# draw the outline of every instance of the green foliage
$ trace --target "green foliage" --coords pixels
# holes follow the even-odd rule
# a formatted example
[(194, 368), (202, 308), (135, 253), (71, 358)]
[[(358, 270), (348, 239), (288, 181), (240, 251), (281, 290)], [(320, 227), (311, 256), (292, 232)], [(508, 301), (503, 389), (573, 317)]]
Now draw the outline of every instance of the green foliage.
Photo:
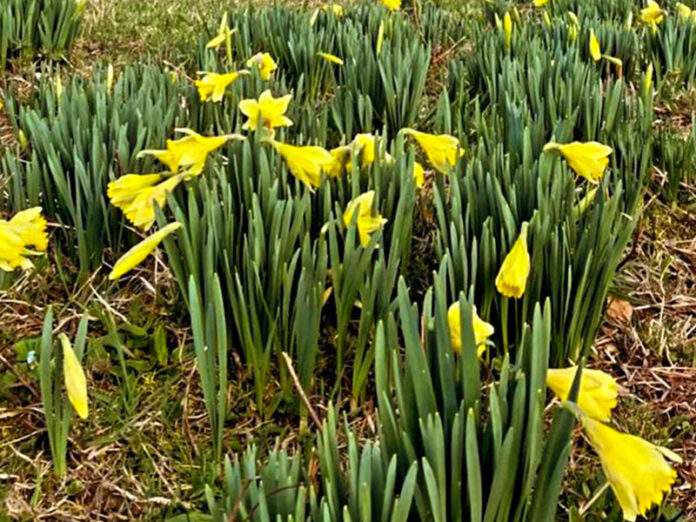
[(86, 5), (86, 1), (66, 0), (1, 0), (0, 5), (0, 72), (6, 67), (8, 60), (19, 57), (31, 57), (37, 54), (41, 54), (53, 59), (59, 58), (70, 49), (80, 30), (83, 12)]

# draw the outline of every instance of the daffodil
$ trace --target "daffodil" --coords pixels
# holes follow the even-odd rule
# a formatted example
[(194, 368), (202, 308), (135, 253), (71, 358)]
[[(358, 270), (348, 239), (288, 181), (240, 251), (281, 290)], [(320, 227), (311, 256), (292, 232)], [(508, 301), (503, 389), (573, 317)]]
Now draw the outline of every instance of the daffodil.
[(18, 268), (25, 270), (33, 268), (33, 264), (29, 258), (31, 256), (39, 255), (47, 249), (48, 241), (46, 230), (46, 221), (41, 214), (41, 207), (35, 207), (19, 212), (8, 221), (0, 219), (0, 270), (11, 272)]
[(228, 42), (235, 30), (231, 30), (228, 25), (228, 20), (227, 13), (225, 13), (222, 18), (216, 36), (211, 39), (206, 45), (206, 50), (211, 48), (215, 49), (219, 48), (221, 44)]
[[(472, 307), (472, 323), (475, 343), (477, 348), (477, 354), (480, 358), (486, 350), (486, 341), (495, 331), (493, 326), (487, 322), (481, 319), (477, 313), (476, 307)], [(448, 308), (448, 322), (452, 347), (456, 353), (461, 353), (462, 348), (461, 341), (461, 325), (460, 306), (459, 302), (455, 302)]]
[(675, 6), (680, 20), (685, 22), (689, 22), (696, 24), (696, 9), (692, 9), (686, 5), (678, 1)]
[(589, 441), (599, 457), (604, 473), (622, 508), (624, 520), (635, 521), (638, 516), (646, 514), (653, 505), (659, 505), (662, 501), (664, 494), (669, 492), (677, 477), (677, 473), (664, 458), (666, 457), (675, 462), (682, 462), (681, 458), (669, 449), (655, 445), (637, 436), (620, 432), (607, 425), (593, 419), (585, 415), (581, 415), (581, 420)]
[(460, 146), (459, 140), (455, 137), (445, 134), (438, 135), (421, 132), (410, 128), (405, 128), (401, 131), (407, 135), (413, 137), (425, 153), (430, 164), (438, 171), (443, 174), (448, 172), (451, 168), (455, 166), (458, 160), (464, 153)]
[(141, 241), (133, 247), (116, 262), (109, 276), (109, 280), (117, 280), (137, 266), (153, 252), (165, 238), (181, 227), (181, 223), (175, 222), (167, 225), (163, 228)]
[(503, 19), (503, 27), (505, 43), (506, 48), (511, 48), (513, 29), (513, 24), (511, 16), (509, 12), (506, 12)]
[(332, 54), (323, 52), (318, 52), (317, 55), (325, 60), (330, 63), (338, 65), (343, 65), (344, 63), (342, 59)]
[(180, 128), (174, 130), (187, 136), (176, 140), (167, 140), (166, 150), (143, 150), (137, 156), (152, 155), (167, 166), (172, 173), (177, 173), (181, 168), (189, 176), (195, 176), (202, 173), (209, 154), (221, 147), (229, 140), (244, 140), (244, 137), (236, 134), (206, 137), (186, 128)]
[(549, 1), (550, 0), (533, 0), (533, 5), (536, 7), (543, 7), (547, 5)]
[(424, 185), (425, 181), (425, 172), (424, 168), (420, 162), (414, 161), (413, 172), (413, 176), (416, 187), (420, 188)]
[(654, 28), (664, 20), (665, 13), (659, 5), (653, 0), (647, 0), (647, 6), (641, 10), (640, 16), (642, 22), (649, 25)]
[(401, 7), (401, 0), (381, 0), (382, 4), (387, 8), (392, 11), (399, 10)]
[(622, 66), (622, 61), (618, 58), (603, 54), (602, 55), (600, 43), (592, 28), (591, 29), (590, 32), (589, 49), (590, 55), (595, 62), (597, 62), (602, 58), (620, 67)]
[(329, 169), (334, 159), (330, 152), (323, 148), (318, 146), (295, 146), (272, 140), (270, 142), (278, 153), (282, 156), (290, 172), (298, 179), (311, 188), (319, 187), (321, 180), (321, 175)]
[[(611, 417), (611, 411), (617, 405), (618, 385), (612, 376), (602, 371), (590, 369), (583, 369), (577, 403), (581, 411), (592, 418), (601, 421), (608, 421)], [(549, 369), (547, 373), (546, 384), (561, 401), (567, 400), (578, 369), (577, 365), (569, 368), (557, 369)]]
[(219, 102), (221, 101), (228, 86), (235, 82), (241, 76), (249, 72), (245, 70), (241, 70), (223, 74), (213, 73), (200, 73), (204, 76), (194, 82), (199, 94), (200, 100), (204, 102), (210, 99), (214, 102)]
[(259, 96), (258, 100), (254, 99), (246, 99), (239, 102), (239, 109), (248, 119), (244, 124), (243, 129), (248, 130), (256, 130), (260, 127), (271, 131), (276, 128), (292, 126), (293, 122), (285, 115), (292, 97), (291, 95), (274, 98), (270, 90), (266, 90)]
[(356, 224), (358, 231), (360, 242), (363, 247), (367, 247), (370, 243), (371, 235), (382, 228), (387, 221), (378, 213), (373, 215), (373, 207), (375, 191), (368, 191), (355, 198), (349, 202), (343, 215), (343, 219), (345, 226), (350, 226), (353, 221), (355, 215), (357, 212)]
[(269, 80), (274, 72), (278, 67), (277, 63), (269, 53), (258, 53), (247, 60), (246, 65), (249, 68), (258, 68), (261, 79), (265, 81)]
[(151, 228), (155, 220), (155, 207), (164, 208), (167, 200), (167, 195), (173, 191), (184, 178), (183, 174), (175, 175), (161, 182), (162, 176), (158, 174), (127, 174), (108, 184), (107, 194), (112, 204), (123, 211), (127, 219), (135, 226), (145, 231)]
[(71, 345), (69, 340), (65, 334), (60, 334), (59, 337), (62, 347), (63, 361), (63, 370), (64, 382), (68, 397), (70, 402), (81, 419), (87, 419), (89, 411), (86, 378), (81, 364)]
[(329, 12), (337, 17), (342, 17), (344, 14), (344, 9), (340, 4), (332, 3), (328, 4), (326, 3), (321, 6), (321, 9), (325, 12)]
[(560, 144), (553, 142), (546, 144), (543, 149), (544, 153), (554, 151), (560, 152), (572, 170), (592, 183), (598, 183), (603, 176), (604, 172), (608, 165), (609, 161), (608, 157), (614, 150), (610, 147), (594, 141), (592, 142), (574, 142), (566, 144)]
[(499, 293), (506, 297), (519, 298), (524, 294), (528, 277), (530, 272), (530, 256), (527, 247), (527, 236), (528, 222), (523, 222), (520, 234), (502, 263), (501, 267), (495, 281), (496, 287)]

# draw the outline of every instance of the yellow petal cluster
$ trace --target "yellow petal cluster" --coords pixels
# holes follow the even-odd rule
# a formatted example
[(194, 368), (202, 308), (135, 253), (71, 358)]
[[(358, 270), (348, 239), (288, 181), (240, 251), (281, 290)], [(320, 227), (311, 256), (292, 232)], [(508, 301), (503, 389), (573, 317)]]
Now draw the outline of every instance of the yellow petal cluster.
[(167, 225), (163, 228), (141, 241), (124, 254), (115, 264), (109, 276), (109, 280), (117, 280), (137, 266), (153, 252), (166, 237), (181, 227), (181, 223), (175, 222)]
[(155, 220), (155, 207), (164, 208), (166, 205), (167, 195), (173, 191), (184, 178), (183, 174), (172, 176), (161, 182), (162, 176), (158, 174), (127, 174), (108, 184), (107, 194), (112, 204), (123, 211), (127, 219), (136, 227), (145, 231), (151, 228)]
[(665, 16), (665, 13), (658, 3), (653, 0), (647, 0), (647, 6), (641, 10), (640, 15), (641, 21), (644, 23), (654, 27), (662, 22)]
[(511, 48), (513, 29), (513, 25), (511, 16), (509, 12), (506, 12), (503, 19), (503, 27), (505, 43), (506, 48)]
[(8, 221), (0, 219), (0, 270), (11, 272), (18, 268), (27, 270), (32, 268), (33, 264), (29, 257), (46, 251), (48, 244), (48, 236), (46, 230), (46, 219), (42, 216), (40, 207), (34, 207), (20, 212)]
[[(583, 369), (581, 377), (580, 386), (577, 402), (578, 406), (585, 415), (600, 421), (608, 421), (611, 417), (611, 411), (617, 405), (618, 385), (612, 376), (602, 371), (590, 369)], [(560, 400), (565, 401), (568, 397), (578, 369), (577, 365), (569, 368), (555, 369), (549, 369), (547, 373), (546, 384)]]
[[(477, 313), (476, 307), (472, 307), (472, 323), (475, 342), (477, 349), (477, 354), (480, 358), (486, 350), (486, 341), (495, 331), (493, 326), (489, 323), (481, 319)], [(448, 322), (452, 347), (456, 353), (461, 353), (462, 349), (461, 340), (461, 326), (460, 303), (455, 301), (448, 309)]]
[(270, 54), (265, 52), (263, 53), (258, 53), (247, 60), (246, 65), (249, 68), (258, 68), (261, 79), (265, 81), (269, 80), (272, 76), (274, 72), (278, 67), (278, 65)]
[(363, 247), (367, 247), (370, 243), (371, 235), (382, 228), (387, 221), (378, 213), (373, 215), (373, 207), (375, 191), (369, 191), (360, 195), (349, 202), (343, 215), (343, 219), (345, 226), (350, 226), (353, 221), (355, 215), (357, 212), (356, 225), (358, 230), (360, 242)]
[(426, 155), (429, 163), (438, 171), (444, 174), (448, 172), (451, 168), (455, 166), (458, 160), (464, 153), (460, 146), (460, 142), (456, 137), (445, 134), (436, 135), (422, 132), (409, 128), (404, 128), (401, 132), (414, 138)]
[(399, 10), (401, 7), (401, 0), (381, 0), (382, 4), (387, 8), (392, 11)]
[(519, 298), (524, 294), (528, 277), (530, 272), (530, 256), (527, 247), (527, 236), (528, 222), (522, 224), (521, 232), (502, 264), (495, 281), (496, 287), (499, 293), (506, 297)]
[(245, 69), (240, 71), (233, 71), (225, 74), (213, 73), (200, 73), (204, 76), (194, 82), (199, 94), (200, 100), (203, 102), (210, 100), (214, 102), (219, 102), (221, 101), (228, 86), (235, 82), (241, 75), (249, 74)]
[(276, 141), (270, 141), (275, 149), (283, 158), (290, 172), (298, 179), (311, 188), (319, 187), (321, 180), (321, 175), (329, 169), (334, 160), (334, 158), (328, 150), (318, 146), (295, 146)]
[(185, 134), (185, 137), (175, 140), (167, 140), (166, 149), (162, 150), (143, 150), (137, 156), (151, 155), (167, 166), (172, 173), (176, 173), (180, 170), (184, 171), (187, 176), (195, 176), (200, 174), (203, 170), (209, 154), (221, 147), (228, 141), (233, 139), (240, 140), (246, 139), (237, 134), (207, 137), (201, 135), (190, 129), (180, 127), (177, 132)]
[(533, 0), (533, 5), (536, 7), (543, 7), (547, 5), (549, 1), (550, 0)]
[(566, 144), (560, 144), (553, 142), (546, 144), (543, 149), (544, 152), (558, 151), (564, 158), (572, 170), (592, 183), (598, 183), (603, 176), (609, 162), (608, 156), (614, 152), (612, 148), (597, 142), (574, 142)]
[(239, 102), (239, 109), (248, 119), (243, 126), (243, 130), (250, 130), (255, 131), (260, 128), (264, 128), (270, 131), (276, 128), (292, 126), (293, 122), (285, 115), (292, 97), (291, 95), (274, 98), (270, 90), (266, 90), (260, 94), (259, 99), (246, 99)]
[(69, 340), (65, 334), (60, 334), (59, 338), (62, 346), (63, 362), (63, 370), (64, 382), (69, 401), (77, 413), (82, 419), (87, 419), (89, 411), (86, 378), (81, 364), (71, 345)]
[(690, 22), (696, 25), (696, 9), (692, 9), (686, 5), (678, 1), (675, 6), (680, 20), (686, 22)]
[(669, 492), (678, 475), (665, 459), (665, 456), (676, 462), (681, 462), (681, 458), (670, 450), (653, 444), (637, 436), (620, 432), (607, 425), (582, 414), (581, 420), (590, 443), (598, 454), (606, 477), (622, 508), (624, 520), (635, 521), (639, 515), (645, 515), (652, 506), (660, 504), (665, 493)]

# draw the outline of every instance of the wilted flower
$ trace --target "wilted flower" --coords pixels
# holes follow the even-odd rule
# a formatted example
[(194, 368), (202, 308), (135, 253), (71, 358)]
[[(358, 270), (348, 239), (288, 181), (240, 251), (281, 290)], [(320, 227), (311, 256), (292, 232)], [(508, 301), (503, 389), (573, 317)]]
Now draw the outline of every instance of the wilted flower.
[(460, 142), (456, 137), (445, 134), (438, 135), (425, 133), (409, 128), (405, 128), (400, 131), (414, 138), (419, 145), (424, 151), (429, 162), (435, 169), (444, 174), (456, 165), (457, 161), (464, 153), (460, 146)]
[[(477, 354), (480, 358), (486, 349), (486, 341), (495, 331), (493, 326), (479, 317), (475, 305), (472, 309), (472, 324), (475, 342), (477, 349)], [(461, 341), (461, 325), (460, 302), (455, 302), (448, 308), (448, 322), (452, 347), (456, 353), (461, 353), (462, 348)]]
[(270, 131), (276, 128), (290, 126), (294, 123), (285, 115), (292, 97), (291, 95), (274, 98), (270, 90), (266, 90), (259, 96), (258, 100), (254, 99), (246, 99), (239, 102), (239, 109), (248, 119), (242, 129), (249, 130), (256, 130), (260, 127)]
[(543, 147), (544, 152), (556, 151), (560, 152), (572, 170), (592, 183), (596, 183), (600, 181), (609, 162), (608, 156), (613, 152), (612, 148), (597, 142), (574, 142), (566, 144), (559, 144), (554, 142), (550, 142)]
[(319, 187), (321, 180), (321, 175), (329, 168), (333, 161), (333, 157), (330, 152), (323, 148), (318, 146), (296, 146), (283, 143), (274, 140), (270, 140), (270, 142), (278, 153), (283, 157), (290, 172), (298, 179), (311, 188)]
[(0, 270), (11, 272), (17, 268), (30, 269), (34, 266), (29, 257), (34, 256), (46, 251), (48, 244), (48, 238), (46, 230), (46, 220), (41, 214), (41, 207), (34, 207), (20, 212), (8, 221), (0, 219)]
[[(581, 378), (577, 404), (583, 413), (597, 420), (606, 421), (610, 419), (612, 409), (617, 405), (618, 385), (612, 376), (602, 371), (590, 369), (583, 369)], [(569, 368), (557, 369), (549, 369), (547, 373), (546, 384), (561, 401), (567, 400), (578, 369), (577, 365)]]
[(501, 267), (495, 281), (496, 287), (501, 294), (506, 297), (520, 298), (525, 292), (527, 280), (530, 272), (530, 258), (527, 246), (527, 236), (528, 222), (523, 222), (520, 234), (502, 263)]
[(268, 53), (257, 53), (257, 54), (248, 59), (245, 65), (249, 68), (258, 68), (261, 79), (265, 81), (269, 80), (274, 72), (278, 67), (272, 56)]
[(218, 102), (222, 101), (226, 88), (237, 80), (242, 75), (249, 73), (245, 70), (241, 70), (223, 74), (215, 73), (198, 73), (205, 75), (200, 79), (196, 80), (194, 83), (198, 91), (200, 99), (203, 103), (209, 99), (214, 102)]
[(585, 415), (580, 415), (582, 423), (590, 443), (598, 454), (606, 477), (622, 508), (624, 520), (635, 521), (638, 516), (643, 515), (654, 505), (659, 505), (662, 501), (664, 493), (668, 493), (678, 474), (668, 463), (664, 457), (679, 463), (683, 461), (678, 455), (666, 448), (655, 445), (639, 437), (629, 434), (622, 433)]
[(175, 222), (167, 225), (163, 228), (141, 241), (133, 247), (116, 262), (109, 276), (109, 280), (117, 280), (137, 266), (153, 252), (166, 237), (181, 227), (181, 223)]
[(155, 206), (162, 208), (166, 205), (167, 195), (173, 191), (184, 178), (183, 174), (176, 175), (162, 181), (162, 176), (158, 174), (127, 174), (108, 184), (107, 194), (112, 204), (123, 211), (127, 219), (135, 226), (143, 230), (151, 228), (155, 220)]
[(64, 382), (68, 397), (70, 402), (80, 418), (85, 419), (88, 417), (88, 400), (86, 378), (80, 362), (71, 345), (69, 340), (65, 334), (60, 334), (59, 338), (61, 342), (63, 355), (63, 370)]
[(375, 191), (368, 191), (355, 198), (349, 202), (343, 215), (343, 219), (345, 226), (350, 226), (357, 211), (356, 225), (358, 230), (360, 242), (363, 247), (367, 247), (370, 243), (371, 235), (382, 228), (387, 221), (379, 213), (373, 215), (373, 206)]

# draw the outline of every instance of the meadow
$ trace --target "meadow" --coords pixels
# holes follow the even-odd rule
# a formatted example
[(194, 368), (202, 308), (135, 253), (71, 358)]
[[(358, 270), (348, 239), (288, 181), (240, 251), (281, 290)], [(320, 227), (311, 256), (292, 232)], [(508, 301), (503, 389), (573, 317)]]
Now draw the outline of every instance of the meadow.
[(696, 5), (693, 0), (348, 0), (334, 1), (151, 0), (0, 0), (0, 520), (333, 521), (543, 522), (696, 520)]

